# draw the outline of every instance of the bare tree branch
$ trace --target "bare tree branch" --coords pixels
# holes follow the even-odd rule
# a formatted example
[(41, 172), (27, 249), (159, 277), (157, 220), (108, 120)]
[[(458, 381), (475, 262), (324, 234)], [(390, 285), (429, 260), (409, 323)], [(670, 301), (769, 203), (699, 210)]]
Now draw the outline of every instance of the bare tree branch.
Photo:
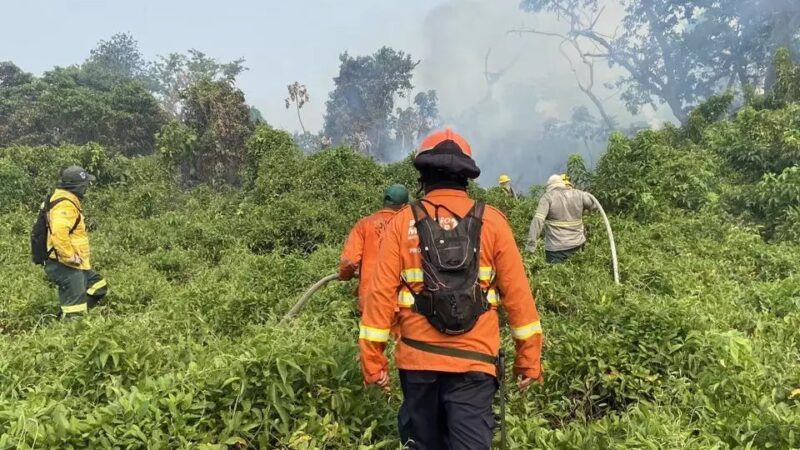
[(606, 6), (603, 6), (599, 11), (597, 14), (589, 27), (590, 30), (594, 30), (594, 29), (602, 15), (606, 8)]
[[(571, 33), (567, 35), (559, 33), (542, 31), (534, 29), (518, 29), (514, 30), (510, 30), (509, 33), (523, 33), (539, 35), (549, 37), (556, 37), (561, 39), (558, 49), (562, 56), (566, 60), (575, 79), (578, 87), (590, 100), (594, 105), (609, 130), (613, 130), (615, 126), (614, 121), (606, 111), (602, 101), (593, 92), (595, 80), (594, 61), (582, 49), (578, 40), (579, 35)], [(588, 70), (589, 78), (588, 83), (584, 84), (572, 59), (568, 53), (564, 50), (564, 45), (569, 45), (577, 54), (583, 64)]]
[(485, 56), (484, 65), (484, 75), (487, 85), (487, 92), (485, 100), (491, 99), (493, 95), (493, 87), (505, 74), (509, 70), (517, 63), (522, 53), (517, 54), (512, 61), (507, 64), (503, 69), (493, 72), (489, 70), (489, 59), (493, 48), (489, 48)]
[(507, 30), (507, 34), (511, 34), (515, 33), (520, 35), (524, 33), (533, 34), (551, 37), (556, 37), (567, 40), (570, 38), (568, 36), (561, 33), (541, 31), (533, 29), (513, 29), (508, 31)]

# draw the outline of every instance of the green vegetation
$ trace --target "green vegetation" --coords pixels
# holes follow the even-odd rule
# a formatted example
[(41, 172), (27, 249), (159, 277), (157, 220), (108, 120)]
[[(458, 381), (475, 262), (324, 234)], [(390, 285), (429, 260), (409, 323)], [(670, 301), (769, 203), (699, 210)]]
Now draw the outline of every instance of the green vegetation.
[[(294, 323), (282, 328), (277, 322), (306, 286), (334, 270), (341, 244), (352, 223), (380, 206), (382, 187), (397, 181), (414, 187), (415, 174), (409, 160), (384, 166), (349, 148), (332, 148), (310, 155), (301, 152), (288, 133), (259, 124), (250, 134), (249, 111), (236, 90), (223, 82), (204, 80), (183, 96), (184, 108), (199, 112), (165, 125), (154, 141), (159, 152), (138, 157), (104, 142), (41, 147), (19, 143), (0, 148), (0, 333), (0, 449), (27, 448), (365, 449), (396, 448), (395, 416), (400, 400), (397, 386), (388, 401), (377, 389), (364, 389), (356, 359), (357, 322), (352, 284), (337, 284), (322, 291)], [(623, 285), (617, 288), (610, 279), (606, 238), (596, 217), (589, 220), (589, 249), (566, 265), (547, 266), (539, 255), (525, 256), (545, 330), (545, 385), (521, 394), (511, 389), (508, 422), (511, 448), (688, 448), (800, 448), (800, 228), (800, 178), (797, 124), (796, 68), (779, 57), (775, 92), (747, 96), (747, 104), (728, 117), (733, 96), (713, 98), (690, 114), (685, 127), (642, 132), (631, 138), (616, 133), (593, 174), (579, 158), (569, 158), (571, 179), (592, 191), (609, 209), (618, 241)], [(96, 267), (111, 283), (108, 305), (66, 324), (55, 320), (56, 298), (40, 269), (29, 264), (27, 235), (38, 203), (53, 185), (60, 167), (77, 162), (99, 176), (85, 203)], [(473, 194), (505, 210), (521, 243), (538, 200), (534, 194), (516, 202), (497, 190), (471, 186)], [(232, 117), (230, 127), (216, 128), (211, 117)], [(220, 164), (208, 167), (200, 156), (219, 159)], [(14, 79), (31, 79), (15, 71)]]

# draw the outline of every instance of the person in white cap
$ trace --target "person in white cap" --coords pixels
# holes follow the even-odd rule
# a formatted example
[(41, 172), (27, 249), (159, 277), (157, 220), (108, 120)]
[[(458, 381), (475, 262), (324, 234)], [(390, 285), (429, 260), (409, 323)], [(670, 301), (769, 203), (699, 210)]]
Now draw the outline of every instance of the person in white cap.
[(583, 222), (583, 215), (586, 210), (592, 211), (597, 210), (597, 206), (592, 196), (585, 192), (568, 186), (561, 175), (552, 175), (548, 180), (545, 194), (541, 197), (531, 225), (526, 246), (526, 250), (532, 253), (536, 251), (538, 238), (542, 231), (545, 230), (545, 252), (547, 262), (553, 264), (564, 262), (583, 248), (586, 241)]

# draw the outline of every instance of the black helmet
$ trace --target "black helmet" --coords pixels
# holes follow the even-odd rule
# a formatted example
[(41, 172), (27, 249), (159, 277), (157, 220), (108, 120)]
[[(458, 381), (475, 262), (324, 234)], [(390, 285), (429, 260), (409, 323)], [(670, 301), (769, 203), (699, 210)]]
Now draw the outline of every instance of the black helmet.
[(74, 187), (87, 185), (88, 183), (96, 180), (96, 177), (87, 172), (84, 168), (74, 165), (66, 168), (62, 171), (59, 182), (59, 187)]

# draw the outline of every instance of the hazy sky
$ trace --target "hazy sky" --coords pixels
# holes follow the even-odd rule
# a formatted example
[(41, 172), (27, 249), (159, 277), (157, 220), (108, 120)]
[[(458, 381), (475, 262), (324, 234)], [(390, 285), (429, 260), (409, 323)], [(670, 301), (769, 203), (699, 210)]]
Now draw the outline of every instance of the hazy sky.
[[(243, 57), (249, 69), (237, 80), (249, 103), (259, 108), (269, 123), (291, 130), (299, 129), (294, 113), (285, 109), (286, 86), (296, 80), (308, 86), (312, 101), (302, 110), (306, 126), (316, 132), (323, 123), (324, 104), (339, 68), (338, 54), (347, 51), (354, 55), (370, 54), (385, 45), (407, 52), (420, 61), (414, 81), (417, 89), (437, 89), (445, 124), (470, 124), (465, 132), (487, 148), (517, 135), (516, 160), (507, 159), (494, 148), (486, 156), (487, 176), (493, 176), (518, 160), (540, 160), (534, 178), (544, 180), (553, 166), (565, 161), (567, 149), (531, 148), (520, 139), (537, 133), (548, 117), (567, 119), (575, 106), (584, 105), (595, 110), (576, 86), (573, 72), (558, 50), (558, 41), (548, 37), (508, 34), (509, 29), (531, 26), (547, 30), (564, 30), (552, 16), (539, 16), (520, 11), (519, 0), (301, 0), (290, 1), (198, 0), (22, 0), (4, 2), (0, 34), (0, 61), (11, 60), (24, 70), (40, 74), (56, 65), (64, 66), (83, 62), (97, 42), (119, 32), (130, 32), (137, 40), (146, 59), (195, 48), (224, 62)], [(671, 116), (647, 109), (634, 118), (623, 109), (618, 93), (604, 89), (603, 84), (619, 75), (603, 64), (597, 64), (596, 94), (606, 100), (606, 108), (623, 124), (638, 120), (658, 124)], [(484, 73), (484, 60), (490, 48), (489, 71), (508, 70), (492, 89), (494, 111), (483, 110), (489, 93)], [(610, 35), (618, 28), (621, 15), (617, 1), (607, 0), (607, 9), (598, 26)], [(587, 154), (592, 159), (598, 150), (571, 148)]]
[(270, 122), (295, 129), (297, 120), (283, 106), (287, 84), (297, 80), (308, 85), (312, 98), (306, 119), (312, 129), (320, 126), (324, 102), (338, 68), (338, 55), (346, 49), (354, 54), (371, 53), (384, 44), (418, 55), (421, 45), (420, 33), (422, 22), (430, 10), (440, 2), (429, 0), (378, 1), (364, 0), (245, 1), (173, 0), (24, 0), (4, 2), (0, 30), (0, 60), (10, 60), (24, 69), (38, 74), (56, 65), (69, 65), (83, 61), (97, 42), (119, 32), (130, 32), (137, 39), (146, 58), (153, 59), (156, 55), (196, 48), (223, 61), (244, 57), (249, 70), (240, 77), (239, 84), (246, 94), (248, 101), (261, 109)]

